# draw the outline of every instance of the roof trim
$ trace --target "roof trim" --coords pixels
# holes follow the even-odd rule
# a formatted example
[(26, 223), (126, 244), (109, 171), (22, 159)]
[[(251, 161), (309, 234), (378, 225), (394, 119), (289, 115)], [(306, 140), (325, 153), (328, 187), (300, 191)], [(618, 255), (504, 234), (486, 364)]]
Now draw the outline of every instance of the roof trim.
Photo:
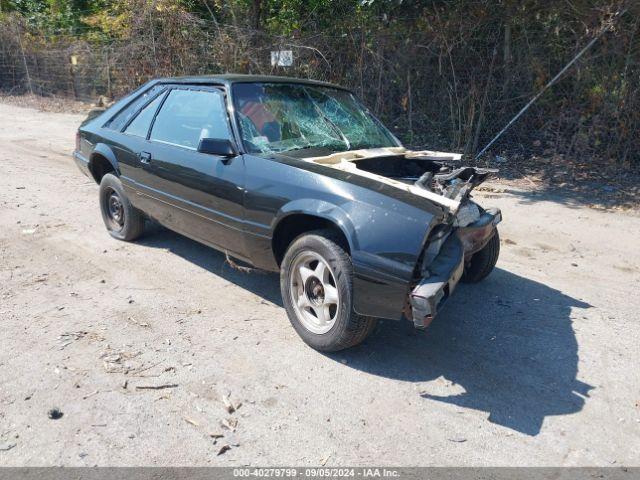
[(348, 88), (330, 83), (316, 80), (291, 77), (260, 75), (224, 74), (222, 75), (210, 75), (194, 76), (172, 77), (158, 78), (151, 81), (155, 83), (192, 84), (214, 84), (231, 85), (237, 83), (283, 83), (313, 85), (350, 91)]

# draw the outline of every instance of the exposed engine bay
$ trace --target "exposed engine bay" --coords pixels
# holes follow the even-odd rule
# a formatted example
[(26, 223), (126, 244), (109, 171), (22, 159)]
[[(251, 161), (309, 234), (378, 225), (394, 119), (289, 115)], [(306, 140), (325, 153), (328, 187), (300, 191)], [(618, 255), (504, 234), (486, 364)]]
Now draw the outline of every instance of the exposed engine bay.
[(473, 202), (468, 201), (470, 192), (498, 170), (460, 165), (461, 154), (429, 151), (413, 151), (400, 147), (392, 147), (341, 152), (321, 157), (313, 157), (306, 160), (368, 177), (427, 198), (448, 208), (449, 212), (455, 216), (454, 226), (464, 227), (478, 220), (481, 214), (479, 207)]
[[(436, 227), (430, 234), (422, 259), (422, 266), (417, 273), (424, 278), (421, 289), (434, 289), (434, 277), (429, 270), (438, 258), (449, 268), (447, 255), (441, 255), (443, 249), (455, 228), (463, 250), (463, 262), (469, 262), (472, 256), (483, 248), (494, 234), (496, 225), (501, 221), (501, 212), (497, 209), (484, 209), (470, 199), (470, 192), (498, 170), (464, 166), (460, 166), (461, 154), (427, 151), (412, 151), (398, 147), (341, 152), (321, 157), (313, 157), (306, 160), (371, 178), (429, 199), (435, 203), (445, 206), (450, 216), (448, 221)], [(420, 324), (425, 315), (421, 314), (416, 317), (416, 326)], [(442, 288), (444, 284), (436, 284), (437, 288)], [(431, 305), (431, 311), (435, 311), (435, 305)]]

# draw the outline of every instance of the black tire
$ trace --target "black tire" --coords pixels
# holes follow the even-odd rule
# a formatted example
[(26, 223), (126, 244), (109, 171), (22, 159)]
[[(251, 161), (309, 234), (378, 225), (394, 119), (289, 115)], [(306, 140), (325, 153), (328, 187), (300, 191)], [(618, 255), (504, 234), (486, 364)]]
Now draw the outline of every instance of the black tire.
[[(293, 241), (287, 250), (281, 265), (280, 281), (282, 297), (290, 322), (303, 341), (313, 348), (319, 351), (329, 352), (342, 350), (356, 345), (365, 340), (375, 327), (376, 318), (361, 316), (353, 311), (353, 288), (352, 284), (353, 272), (350, 257), (339, 244), (339, 240), (331, 230), (317, 230), (302, 235)], [(292, 282), (293, 269), (299, 256), (310, 253), (319, 255), (325, 260), (329, 267), (339, 296), (339, 302), (336, 307), (334, 323), (330, 330), (323, 334), (314, 333), (305, 326), (294, 303), (294, 298)]]
[(141, 236), (144, 230), (144, 216), (141, 211), (132, 206), (125, 194), (121, 183), (118, 177), (109, 173), (103, 176), (100, 183), (99, 194), (99, 201), (102, 217), (107, 230), (111, 236), (117, 239), (125, 241), (132, 241)]
[(464, 270), (461, 281), (465, 283), (475, 283), (479, 282), (489, 275), (496, 265), (499, 256), (500, 248), (500, 241), (498, 232), (496, 228), (495, 233), (486, 245), (480, 251), (476, 252), (466, 264)]

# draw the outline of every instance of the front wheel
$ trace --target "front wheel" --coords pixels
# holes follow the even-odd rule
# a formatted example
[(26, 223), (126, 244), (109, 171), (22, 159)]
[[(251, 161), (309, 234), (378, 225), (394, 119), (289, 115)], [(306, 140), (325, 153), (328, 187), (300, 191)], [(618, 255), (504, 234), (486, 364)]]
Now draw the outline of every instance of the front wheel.
[(105, 174), (101, 179), (99, 191), (99, 200), (102, 217), (109, 234), (115, 238), (126, 241), (132, 241), (139, 237), (144, 231), (144, 217), (142, 212), (133, 207), (126, 196), (121, 182), (118, 177), (112, 174)]
[(476, 283), (482, 280), (489, 275), (494, 268), (497, 262), (500, 250), (500, 241), (497, 228), (495, 233), (484, 247), (473, 255), (469, 261), (465, 263), (464, 271), (460, 281), (467, 283)]
[(304, 341), (313, 348), (320, 351), (337, 351), (359, 344), (371, 333), (377, 321), (373, 318), (361, 316), (353, 311), (352, 267), (350, 257), (340, 245), (339, 241), (331, 231), (319, 230), (298, 237), (289, 247), (282, 262), (280, 280), (283, 302), (292, 326)]

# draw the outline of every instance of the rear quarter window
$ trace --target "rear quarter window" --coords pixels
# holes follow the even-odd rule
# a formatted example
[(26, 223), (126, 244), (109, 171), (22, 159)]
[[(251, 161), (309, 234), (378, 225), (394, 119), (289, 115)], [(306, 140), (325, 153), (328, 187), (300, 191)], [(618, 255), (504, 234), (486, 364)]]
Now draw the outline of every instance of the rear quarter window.
[(128, 123), (130, 119), (134, 117), (140, 108), (144, 105), (151, 99), (157, 96), (167, 88), (163, 85), (156, 85), (138, 96), (128, 105), (109, 120), (104, 126), (104, 127), (112, 130), (121, 131), (124, 126)]
[(152, 120), (153, 120), (155, 113), (159, 106), (164, 96), (165, 95), (159, 95), (141, 110), (137, 115), (128, 125), (123, 132), (125, 133), (146, 138)]

